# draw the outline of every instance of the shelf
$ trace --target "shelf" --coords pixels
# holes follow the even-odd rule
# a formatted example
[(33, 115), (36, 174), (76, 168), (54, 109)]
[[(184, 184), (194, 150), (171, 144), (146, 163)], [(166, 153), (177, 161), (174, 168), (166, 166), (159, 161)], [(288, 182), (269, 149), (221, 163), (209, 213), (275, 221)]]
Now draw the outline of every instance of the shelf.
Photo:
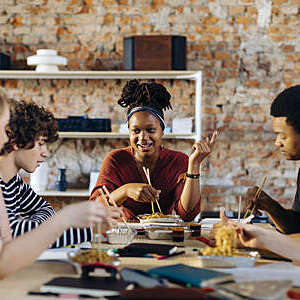
[[(165, 138), (182, 138), (200, 140), (201, 138), (201, 117), (202, 75), (202, 71), (70, 71), (48, 72), (40, 72), (25, 70), (14, 70), (8, 71), (3, 69), (0, 73), (0, 79), (51, 79), (116, 79), (168, 79), (195, 80), (195, 128), (196, 133), (189, 136), (180, 135), (172, 136), (165, 135)], [(101, 136), (92, 136), (89, 138), (103, 138), (102, 134)], [(118, 138), (125, 138), (120, 133), (120, 137), (116, 136)], [(79, 136), (76, 135), (68, 138), (75, 138)]]
[(195, 80), (201, 75), (201, 71), (69, 71), (49, 72), (23, 71), (24, 70), (18, 71), (19, 70), (12, 71), (2, 70), (0, 73), (0, 79), (182, 79)]
[[(99, 138), (104, 139), (104, 138), (113, 139), (127, 139), (129, 138), (128, 134), (124, 133), (108, 132), (59, 132), (59, 137), (62, 138), (70, 138), (68, 139), (77, 138), (95, 139)], [(196, 138), (196, 137), (195, 133), (190, 134), (186, 133), (179, 134), (170, 133), (172, 134), (166, 134), (162, 137), (165, 139), (190, 139), (192, 140)]]
[(89, 196), (89, 190), (81, 189), (69, 189), (69, 190), (62, 192), (63, 191), (49, 190), (38, 192), (38, 194), (43, 197), (49, 196), (47, 197), (84, 197), (88, 198)]

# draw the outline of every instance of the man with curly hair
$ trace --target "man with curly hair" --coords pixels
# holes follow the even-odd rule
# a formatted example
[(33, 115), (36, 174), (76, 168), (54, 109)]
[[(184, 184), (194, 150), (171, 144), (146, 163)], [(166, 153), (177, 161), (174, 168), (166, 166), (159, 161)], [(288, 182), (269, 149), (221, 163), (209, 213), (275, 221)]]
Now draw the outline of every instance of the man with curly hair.
[[(10, 223), (10, 227), (14, 238), (37, 227), (44, 222), (55, 213), (50, 204), (41, 197), (35, 193), (31, 187), (23, 181), (18, 172), (22, 169), (30, 173), (34, 172), (39, 165), (44, 162), (48, 155), (47, 144), (54, 142), (58, 139), (58, 126), (53, 114), (42, 107), (33, 102), (15, 101), (11, 107), (11, 115), (7, 132), (9, 140), (4, 146), (1, 151), (0, 168), (0, 186), (2, 190)], [(91, 228), (78, 229), (72, 228), (64, 232), (64, 233), (51, 247), (60, 247), (72, 244), (76, 244), (92, 240), (92, 232)]]

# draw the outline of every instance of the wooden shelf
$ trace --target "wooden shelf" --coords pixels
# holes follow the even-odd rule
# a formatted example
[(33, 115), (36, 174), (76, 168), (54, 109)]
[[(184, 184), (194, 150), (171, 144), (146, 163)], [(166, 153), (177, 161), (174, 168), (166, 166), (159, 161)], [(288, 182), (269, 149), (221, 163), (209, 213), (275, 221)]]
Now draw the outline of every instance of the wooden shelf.
[(201, 75), (201, 71), (70, 71), (48, 72), (40, 72), (25, 70), (14, 70), (8, 71), (3, 69), (0, 73), (0, 79), (136, 79), (182, 79), (195, 80)]
[[(128, 134), (124, 133), (108, 132), (59, 132), (59, 137), (62, 138), (70, 138), (68, 139), (77, 138), (98, 139), (98, 138), (103, 139), (127, 139), (129, 138)], [(170, 134), (166, 134), (162, 137), (165, 139), (190, 139), (192, 140), (196, 138), (196, 137), (195, 133), (189, 134), (181, 133), (183, 134), (176, 134), (172, 133)]]
[(89, 190), (87, 189), (70, 189), (68, 190), (63, 192), (61, 191), (52, 190), (48, 190), (41, 192), (37, 193), (41, 196), (44, 197), (84, 197), (88, 198), (89, 196)]

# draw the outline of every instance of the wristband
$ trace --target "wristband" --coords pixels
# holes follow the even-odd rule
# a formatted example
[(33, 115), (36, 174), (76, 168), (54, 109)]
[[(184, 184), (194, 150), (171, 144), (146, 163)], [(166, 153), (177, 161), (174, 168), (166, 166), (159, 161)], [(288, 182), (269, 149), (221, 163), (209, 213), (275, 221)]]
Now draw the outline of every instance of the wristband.
[(200, 174), (192, 174), (186, 173), (186, 177), (188, 178), (195, 179), (199, 179), (200, 178)]

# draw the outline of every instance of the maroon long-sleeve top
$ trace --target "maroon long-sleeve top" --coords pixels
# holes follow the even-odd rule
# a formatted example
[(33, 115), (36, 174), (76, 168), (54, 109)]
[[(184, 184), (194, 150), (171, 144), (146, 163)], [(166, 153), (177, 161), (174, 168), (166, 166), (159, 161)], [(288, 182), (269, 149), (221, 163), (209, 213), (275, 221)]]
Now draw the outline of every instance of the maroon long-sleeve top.
[[(152, 186), (157, 190), (161, 190), (159, 201), (161, 209), (164, 214), (171, 214), (174, 210), (186, 221), (192, 220), (200, 211), (200, 201), (195, 206), (193, 210), (187, 213), (183, 207), (180, 200), (184, 185), (184, 175), (187, 171), (188, 165), (188, 156), (181, 152), (175, 151), (162, 147), (156, 165), (155, 169), (151, 177)], [(99, 195), (99, 187), (105, 185), (110, 192), (128, 183), (145, 183), (137, 168), (137, 163), (135, 160), (133, 150), (131, 146), (124, 148), (111, 151), (104, 159), (97, 181), (96, 185), (92, 191), (90, 199), (93, 200)], [(126, 219), (131, 219), (135, 216), (147, 213), (151, 214), (151, 203), (138, 202), (128, 197), (123, 203), (122, 206)]]

